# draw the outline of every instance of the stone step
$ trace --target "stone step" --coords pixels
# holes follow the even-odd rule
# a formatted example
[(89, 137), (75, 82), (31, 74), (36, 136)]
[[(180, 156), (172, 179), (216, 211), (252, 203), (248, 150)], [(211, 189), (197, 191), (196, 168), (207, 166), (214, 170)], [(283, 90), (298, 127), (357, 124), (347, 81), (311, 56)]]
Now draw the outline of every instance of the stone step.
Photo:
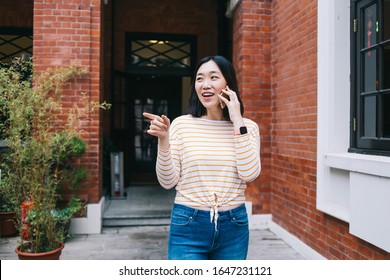
[(107, 199), (103, 216), (103, 227), (139, 226), (158, 225), (169, 225), (170, 219), (170, 215), (175, 195), (175, 190), (166, 190), (158, 186), (134, 186), (126, 188), (126, 196), (122, 199)]
[(111, 215), (103, 215), (103, 226), (111, 227), (120, 226), (137, 226), (160, 225), (169, 225), (170, 221), (170, 211), (149, 211), (147, 212), (142, 212), (124, 215), (119, 215), (115, 216)]
[(169, 217), (159, 218), (148, 218), (144, 217), (142, 218), (121, 218), (111, 219), (113, 218), (108, 219), (104, 218), (103, 221), (103, 226), (106, 227), (112, 227), (133, 226), (162, 226), (169, 225), (170, 221)]

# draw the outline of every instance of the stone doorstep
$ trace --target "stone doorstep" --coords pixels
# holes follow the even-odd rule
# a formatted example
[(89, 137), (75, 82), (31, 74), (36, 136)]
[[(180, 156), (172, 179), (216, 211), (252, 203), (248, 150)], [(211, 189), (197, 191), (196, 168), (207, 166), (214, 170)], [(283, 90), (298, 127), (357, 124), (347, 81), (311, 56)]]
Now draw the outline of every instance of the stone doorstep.
[(170, 221), (169, 217), (149, 217), (142, 216), (144, 217), (136, 218), (129, 218), (131, 217), (124, 218), (118, 217), (120, 218), (110, 218), (108, 219), (104, 218), (103, 221), (103, 226), (106, 227), (130, 226), (148, 226), (152, 225), (157, 226), (169, 225)]

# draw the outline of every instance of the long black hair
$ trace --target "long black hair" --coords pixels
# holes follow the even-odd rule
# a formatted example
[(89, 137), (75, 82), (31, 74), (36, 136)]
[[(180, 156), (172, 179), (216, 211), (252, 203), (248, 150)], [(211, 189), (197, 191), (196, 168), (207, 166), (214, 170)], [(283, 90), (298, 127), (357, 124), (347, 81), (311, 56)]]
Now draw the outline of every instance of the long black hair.
[[(229, 88), (235, 92), (236, 92), (238, 100), (240, 104), (240, 109), (242, 116), (244, 112), (244, 107), (240, 96), (237, 82), (235, 70), (231, 62), (223, 56), (216, 55), (214, 56), (209, 56), (205, 57), (198, 62), (195, 68), (194, 74), (191, 86), (189, 101), (188, 112), (194, 117), (201, 117), (207, 114), (207, 111), (200, 101), (197, 95), (195, 88), (196, 75), (200, 67), (205, 63), (210, 61), (214, 61), (217, 65), (226, 81)], [(225, 120), (230, 120), (229, 112), (227, 107), (223, 108), (223, 116)]]

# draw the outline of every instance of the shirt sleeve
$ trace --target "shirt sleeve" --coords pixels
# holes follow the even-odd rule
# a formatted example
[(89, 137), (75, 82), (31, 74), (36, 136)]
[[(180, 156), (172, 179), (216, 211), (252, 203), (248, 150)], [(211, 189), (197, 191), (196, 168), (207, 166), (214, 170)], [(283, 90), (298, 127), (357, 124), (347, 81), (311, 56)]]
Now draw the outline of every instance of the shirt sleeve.
[(237, 167), (239, 178), (245, 182), (250, 182), (256, 179), (259, 175), (261, 170), (260, 151), (260, 134), (259, 129), (257, 123), (252, 122), (247, 126), (248, 130), (248, 133), (243, 135), (235, 135), (234, 138), (236, 150), (236, 159)]
[(161, 186), (167, 189), (170, 189), (176, 186), (179, 180), (180, 176), (181, 165), (179, 158), (179, 143), (177, 135), (176, 127), (173, 122), (170, 129), (170, 142), (169, 149), (165, 151), (159, 148), (158, 151), (156, 166), (156, 172), (158, 180)]

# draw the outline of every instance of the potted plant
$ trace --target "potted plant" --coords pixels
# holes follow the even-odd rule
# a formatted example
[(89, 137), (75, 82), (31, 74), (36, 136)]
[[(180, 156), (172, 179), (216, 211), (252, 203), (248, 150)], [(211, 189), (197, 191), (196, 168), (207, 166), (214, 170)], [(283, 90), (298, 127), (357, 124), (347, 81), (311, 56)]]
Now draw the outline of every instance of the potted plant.
[[(16, 221), (16, 214), (11, 204), (5, 201), (5, 197), (1, 194), (0, 195), (0, 237), (9, 237), (17, 235), (18, 231), (17, 232)], [(0, 183), (1, 181), (1, 169), (0, 171)]]
[[(55, 258), (59, 258), (63, 246), (66, 224), (79, 209), (81, 205), (79, 200), (71, 200), (72, 205), (68, 205), (66, 209), (60, 209), (58, 203), (61, 198), (60, 190), (64, 188), (76, 188), (86, 177), (86, 172), (79, 164), (78, 160), (86, 150), (85, 142), (80, 137), (82, 131), (80, 125), (88, 117), (90, 112), (99, 108), (108, 108), (109, 104), (90, 102), (85, 94), (81, 93), (80, 100), (73, 105), (67, 107), (62, 98), (62, 93), (65, 86), (75, 78), (86, 73), (79, 67), (73, 66), (47, 70), (37, 77), (31, 74), (32, 62), (25, 62), (18, 60), (8, 67), (0, 68), (0, 113), (5, 120), (0, 127), (0, 133), (7, 146), (7, 152), (2, 154), (1, 168), (3, 169), (3, 178), (0, 187), (3, 193), (9, 193), (15, 202), (15, 207), (22, 205), (29, 205), (17, 213), (18, 227), (22, 234), (21, 243), (16, 250), (21, 260), (31, 253), (46, 258), (46, 252), (57, 250)], [(72, 208), (66, 215), (60, 215), (61, 211)]]

